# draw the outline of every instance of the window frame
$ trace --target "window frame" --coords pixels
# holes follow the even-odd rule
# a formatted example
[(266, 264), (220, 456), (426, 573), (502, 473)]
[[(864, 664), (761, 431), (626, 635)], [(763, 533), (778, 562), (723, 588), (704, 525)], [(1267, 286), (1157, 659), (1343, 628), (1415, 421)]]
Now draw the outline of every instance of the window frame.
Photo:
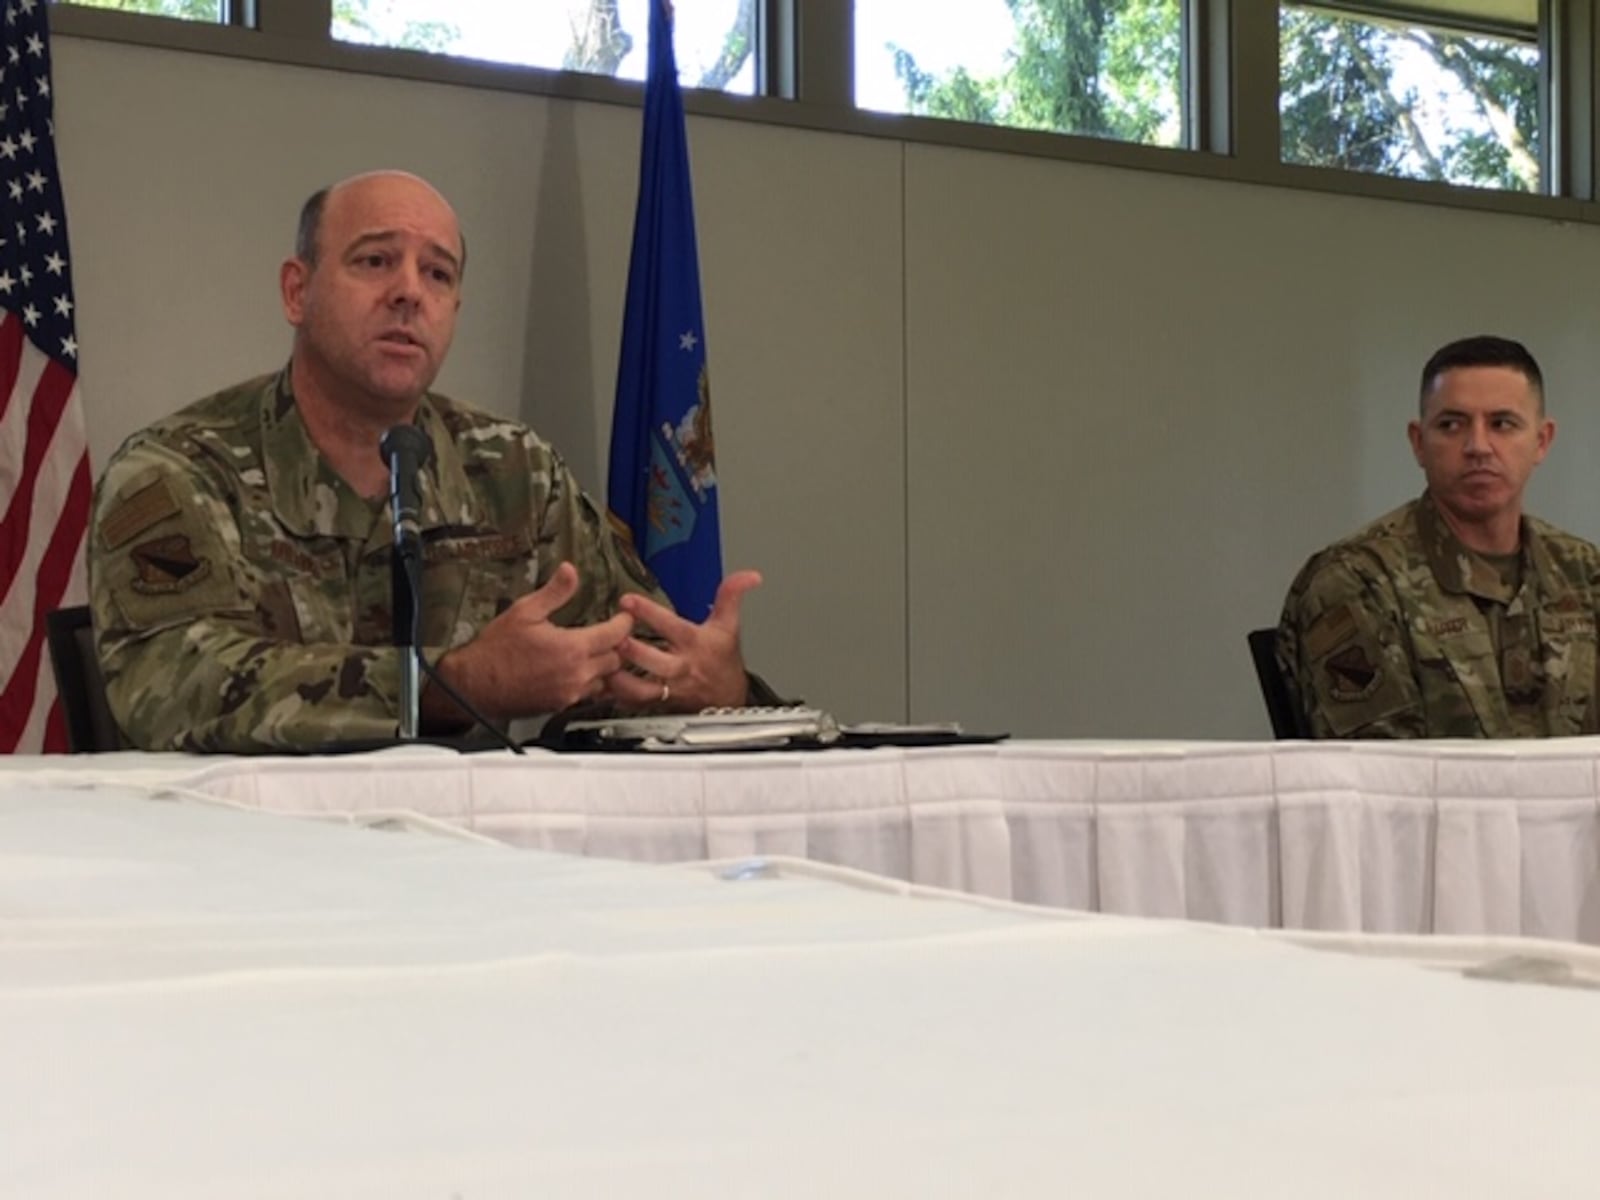
[[(1538, 49), (1539, 190), (1528, 194), (1490, 188), (1484, 189), (1496, 194), (1519, 194), (1551, 197), (1560, 195), (1552, 165), (1559, 155), (1554, 151), (1555, 133), (1552, 117), (1552, 84), (1555, 49), (1546, 17), (1550, 0), (1538, 0), (1536, 22), (1533, 26), (1458, 13), (1452, 16), (1445, 7), (1449, 0), (1439, 0), (1438, 7), (1370, 0), (1275, 0), (1279, 20), (1285, 7), (1310, 10), (1331, 16), (1376, 24), (1389, 23), (1403, 27), (1436, 30), (1449, 34), (1485, 37), (1505, 41), (1522, 41)], [(1479, 188), (1471, 184), (1444, 184), (1453, 187)], [(1412, 178), (1407, 176), (1376, 175), (1381, 178)], [(1281, 86), (1281, 63), (1275, 95)]]
[[(853, 0), (763, 0), (758, 38), (757, 95), (746, 96), (685, 89), (685, 107), (694, 115), (1214, 179), (1600, 225), (1600, 196), (1596, 196), (1600, 136), (1595, 75), (1600, 59), (1600, 0), (1539, 0), (1541, 58), (1549, 85), (1541, 150), (1551, 190), (1548, 194), (1510, 192), (1279, 162), (1278, 5), (1254, 0), (1186, 0), (1184, 65), (1185, 145), (1171, 148), (858, 110), (853, 103)], [(642, 104), (643, 84), (578, 73), (474, 61), (413, 51), (342, 44), (331, 37), (331, 0), (242, 0), (255, 24), (214, 25), (83, 7), (52, 3), (51, 21), (56, 34), (266, 62), (628, 106)], [(1373, 0), (1318, 0), (1319, 7), (1390, 15), (1413, 20), (1417, 10)]]

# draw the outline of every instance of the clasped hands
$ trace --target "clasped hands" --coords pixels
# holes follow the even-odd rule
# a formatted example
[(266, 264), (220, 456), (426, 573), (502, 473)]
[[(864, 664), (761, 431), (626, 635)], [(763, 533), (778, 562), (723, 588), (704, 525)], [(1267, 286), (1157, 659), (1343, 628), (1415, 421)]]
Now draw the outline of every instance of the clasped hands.
[[(719, 586), (710, 616), (696, 624), (643, 595), (628, 592), (619, 599), (619, 611), (602, 623), (572, 629), (558, 625), (550, 618), (578, 592), (577, 568), (564, 561), (541, 587), (519, 598), (484, 627), (472, 641), (442, 656), (437, 667), (447, 682), (491, 718), (502, 719), (557, 711), (579, 702), (610, 699), (623, 709), (663, 709), (688, 712), (714, 706), (736, 706), (745, 702), (747, 681), (738, 637), (742, 596), (762, 582), (757, 571), (741, 571), (728, 575)], [(425, 711), (440, 716), (456, 707), (429, 687), (422, 696)], [(637, 635), (642, 627), (654, 635), (650, 641)]]

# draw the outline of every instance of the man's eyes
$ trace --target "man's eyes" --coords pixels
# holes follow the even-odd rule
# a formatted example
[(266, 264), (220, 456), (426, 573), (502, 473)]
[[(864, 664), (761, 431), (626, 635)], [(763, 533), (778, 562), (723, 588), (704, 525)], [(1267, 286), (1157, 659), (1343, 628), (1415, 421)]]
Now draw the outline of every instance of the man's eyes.
[[(1498, 416), (1490, 418), (1490, 427), (1499, 431), (1513, 431), (1522, 428), (1522, 423), (1518, 418), (1511, 416)], [(1465, 418), (1457, 417), (1441, 417), (1436, 422), (1436, 428), (1444, 432), (1457, 432), (1465, 426), (1466, 422)]]
[[(356, 257), (351, 261), (358, 270), (379, 271), (391, 268), (395, 261), (395, 256), (381, 252), (367, 252)], [(457, 272), (449, 266), (422, 265), (421, 272), (425, 277), (444, 287), (452, 287), (456, 284)]]

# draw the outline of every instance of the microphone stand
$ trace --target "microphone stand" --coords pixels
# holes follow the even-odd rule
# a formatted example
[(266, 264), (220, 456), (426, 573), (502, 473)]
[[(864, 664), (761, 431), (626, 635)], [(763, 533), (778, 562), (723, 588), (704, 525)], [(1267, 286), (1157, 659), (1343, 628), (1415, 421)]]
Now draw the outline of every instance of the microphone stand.
[(402, 548), (397, 541), (393, 563), (393, 592), (407, 592), (404, 614), (400, 603), (394, 605), (395, 618), (394, 643), (400, 650), (399, 739), (414, 742), (420, 735), (420, 649), (418, 645), (415, 597), (420, 597), (420, 547)]
[(419, 643), (422, 551), (420, 529), (419, 471), (431, 457), (432, 446), (425, 433), (412, 424), (392, 426), (380, 441), (380, 453), (389, 466), (394, 529), (391, 575), (393, 643), (400, 651), (400, 694), (398, 737), (405, 741), (416, 741), (420, 735), (421, 650)]

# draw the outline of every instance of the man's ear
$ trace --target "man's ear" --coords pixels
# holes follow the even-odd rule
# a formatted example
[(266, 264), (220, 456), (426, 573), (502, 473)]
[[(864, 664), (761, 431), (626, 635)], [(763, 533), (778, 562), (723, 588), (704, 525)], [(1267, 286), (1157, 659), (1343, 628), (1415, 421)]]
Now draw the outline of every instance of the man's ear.
[(283, 310), (287, 320), (293, 326), (297, 327), (303, 322), (305, 290), (312, 268), (298, 257), (285, 260), (280, 269), (280, 291)]
[(1537, 447), (1535, 463), (1539, 463), (1543, 461), (1555, 439), (1556, 429), (1555, 421), (1545, 417), (1541, 422), (1538, 430)]

